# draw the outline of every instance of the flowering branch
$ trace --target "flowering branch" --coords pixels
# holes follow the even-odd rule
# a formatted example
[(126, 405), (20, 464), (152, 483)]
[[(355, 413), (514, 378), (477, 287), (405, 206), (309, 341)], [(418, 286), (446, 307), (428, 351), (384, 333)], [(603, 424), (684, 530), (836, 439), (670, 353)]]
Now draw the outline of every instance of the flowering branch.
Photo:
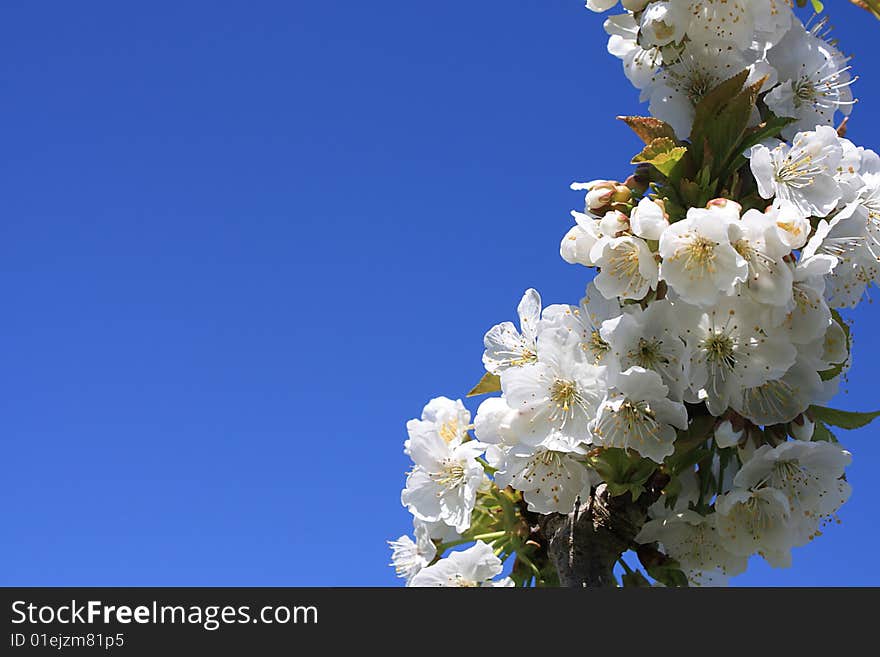
[[(606, 20), (610, 52), (622, 60), (626, 76), (648, 102), (651, 116), (619, 117), (645, 142), (626, 181), (599, 180), (571, 185), (586, 197), (559, 249), (564, 261), (595, 270), (581, 303), (544, 306), (537, 290), (527, 289), (517, 309), (519, 326), (505, 320), (484, 335), (484, 375), (467, 396), (486, 396), (473, 419), (461, 400), (434, 398), (407, 427), (406, 453), (415, 462), (400, 499), (414, 517), (414, 535), (392, 542), (394, 567), (410, 586), (616, 586), (615, 565), (625, 563), (621, 585), (716, 585), (744, 571), (752, 554), (779, 568), (790, 566), (793, 550), (817, 538), (852, 492), (844, 472), (852, 459), (831, 430), (864, 427), (880, 414), (843, 411), (827, 407), (851, 364), (852, 334), (843, 313), (860, 302), (868, 286), (880, 280), (880, 156), (845, 139), (843, 127), (854, 105), (850, 61), (829, 40), (825, 19), (804, 26), (784, 0), (621, 0), (625, 11)], [(588, 0), (588, 9), (606, 12), (617, 0)], [(645, 573), (630, 568), (623, 556), (634, 551)]]

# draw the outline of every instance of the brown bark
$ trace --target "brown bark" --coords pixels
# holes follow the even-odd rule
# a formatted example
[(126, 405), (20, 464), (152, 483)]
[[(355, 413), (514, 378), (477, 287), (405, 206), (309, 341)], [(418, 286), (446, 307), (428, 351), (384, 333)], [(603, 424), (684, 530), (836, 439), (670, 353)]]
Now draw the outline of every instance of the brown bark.
[(634, 544), (634, 539), (645, 522), (647, 506), (653, 501), (653, 495), (643, 494), (635, 504), (627, 495), (612, 498), (603, 483), (594, 490), (589, 500), (578, 500), (574, 510), (568, 515), (554, 514), (541, 517), (540, 523), (541, 531), (551, 559), (558, 572), (561, 585), (567, 587), (617, 587), (617, 581), (613, 573), (614, 566), (622, 554)]

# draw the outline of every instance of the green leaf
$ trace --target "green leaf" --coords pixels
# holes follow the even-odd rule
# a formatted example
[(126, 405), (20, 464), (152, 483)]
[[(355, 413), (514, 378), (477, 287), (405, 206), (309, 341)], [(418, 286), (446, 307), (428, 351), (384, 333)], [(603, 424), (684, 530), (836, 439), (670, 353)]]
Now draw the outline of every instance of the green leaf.
[(606, 483), (608, 490), (614, 498), (628, 493), (634, 502), (639, 498), (644, 490), (644, 485), (658, 467), (654, 462), (636, 455), (631, 455), (624, 449), (611, 448), (602, 450), (600, 454), (592, 459), (591, 465), (599, 474)]
[(680, 455), (676, 454), (669, 458), (667, 462), (670, 472), (674, 476), (679, 474), (687, 470), (692, 470), (694, 466), (706, 457), (711, 454), (711, 450), (704, 448), (697, 448), (685, 452)]
[(689, 587), (688, 581), (678, 562), (659, 551), (656, 543), (640, 545), (636, 551), (640, 561), (646, 571), (651, 577), (669, 587)]
[(652, 586), (649, 580), (642, 574), (640, 570), (636, 570), (629, 573), (625, 573), (622, 577), (622, 583), (624, 587), (638, 588), (642, 588), (646, 587), (649, 588)]
[(682, 179), (679, 184), (679, 190), (682, 199), (687, 207), (700, 207), (705, 204), (700, 204), (701, 194), (701, 189), (699, 185), (691, 180), (687, 179)]
[(880, 411), (872, 412), (853, 412), (819, 406), (810, 406), (809, 410), (813, 417), (829, 425), (849, 430), (860, 428), (869, 424), (875, 419), (880, 416)]
[(648, 569), (648, 574), (656, 580), (662, 583), (668, 587), (687, 588), (689, 584), (686, 576), (675, 561), (670, 559), (676, 566), (665, 566)]
[(607, 489), (612, 497), (619, 497), (628, 494), (634, 503), (636, 502), (644, 491), (644, 484), (634, 483), (622, 483), (606, 482)]
[[(749, 74), (749, 70), (745, 70), (726, 80), (705, 95), (695, 107), (695, 117), (690, 136), (690, 143), (700, 152), (706, 139), (706, 132), (712, 124), (717, 122), (719, 114), (724, 107), (740, 93)], [(703, 165), (704, 158), (698, 157), (698, 164)]]
[(768, 112), (769, 116), (759, 125), (749, 130), (742, 141), (738, 150), (744, 151), (768, 139), (781, 137), (781, 131), (796, 120), (795, 118), (777, 116), (771, 112)]
[[(747, 69), (727, 80), (711, 91), (699, 102), (695, 110), (695, 117), (690, 140), (699, 153), (699, 163), (701, 167), (708, 168), (714, 181), (727, 173), (730, 160), (739, 155), (738, 148), (745, 134), (765, 78), (743, 88), (749, 73)], [(705, 189), (707, 185), (700, 184)]]
[[(768, 111), (768, 116), (762, 123), (746, 132), (742, 141), (735, 149), (733, 162), (727, 167), (727, 171), (731, 172), (737, 170), (746, 164), (747, 159), (743, 153), (767, 139), (781, 137), (781, 131), (788, 125), (797, 119), (786, 117), (780, 117)], [(723, 172), (721, 177), (727, 177)]]
[(659, 138), (667, 138), (675, 140), (676, 136), (671, 126), (663, 121), (652, 117), (626, 116), (618, 116), (617, 118), (625, 123), (647, 144)]
[(740, 146), (757, 101), (758, 96), (767, 78), (763, 78), (757, 82), (748, 86), (720, 111), (716, 120), (707, 131), (707, 139), (711, 145), (716, 156), (713, 174), (719, 177), (726, 176), (727, 166), (730, 160), (742, 153)]
[(686, 470), (691, 468), (712, 453), (706, 448), (706, 444), (714, 429), (717, 419), (711, 416), (696, 416), (691, 421), (687, 430), (683, 431), (679, 430), (675, 442), (675, 451), (665, 462), (673, 481), (677, 481), (677, 476)]
[(678, 431), (678, 436), (675, 441), (676, 455), (686, 452), (698, 446), (708, 440), (714, 428), (717, 418), (707, 415), (701, 415), (693, 418), (690, 422), (688, 429), (684, 431)]
[(819, 376), (822, 381), (829, 381), (837, 377), (842, 371), (843, 365), (839, 364), (829, 369), (818, 372)]
[(836, 437), (823, 422), (816, 422), (813, 436), (812, 437), (812, 442), (821, 441), (835, 443), (839, 443)]
[(669, 176), (677, 165), (687, 153), (687, 148), (683, 146), (677, 146), (675, 140), (667, 137), (662, 137), (653, 140), (637, 155), (633, 158), (631, 163), (635, 164), (642, 163), (647, 163), (652, 165), (665, 176)]
[(500, 377), (494, 374), (487, 372), (470, 392), (465, 396), (470, 397), (497, 392), (501, 391)]

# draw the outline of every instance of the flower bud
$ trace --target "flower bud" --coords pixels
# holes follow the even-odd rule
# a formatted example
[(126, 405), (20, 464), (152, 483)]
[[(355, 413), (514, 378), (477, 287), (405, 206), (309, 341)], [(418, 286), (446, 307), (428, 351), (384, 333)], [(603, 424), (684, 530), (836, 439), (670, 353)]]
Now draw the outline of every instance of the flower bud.
[(634, 233), (638, 236), (650, 240), (660, 240), (663, 233), (669, 225), (668, 217), (663, 202), (643, 198), (637, 207), (631, 211), (630, 220)]
[(611, 204), (615, 191), (615, 183), (608, 181), (604, 181), (592, 187), (586, 196), (586, 206), (590, 211), (595, 211), (608, 206)]
[(612, 203), (620, 203), (624, 204), (629, 203), (632, 199), (632, 192), (630, 188), (623, 184), (619, 184), (614, 186), (614, 192), (612, 196)]
[(627, 10), (636, 13), (643, 10), (647, 5), (650, 0), (621, 0), (621, 5)]
[(629, 217), (617, 210), (613, 210), (606, 213), (599, 223), (600, 231), (603, 235), (614, 237), (621, 233), (629, 231), (630, 227)]
[(617, 4), (617, 0), (586, 0), (586, 6), (588, 9), (597, 13), (601, 13), (609, 10)]
[(637, 171), (636, 173), (628, 177), (624, 183), (631, 191), (640, 194), (644, 194), (648, 188), (650, 180), (640, 175)]
[(707, 204), (706, 208), (716, 208), (728, 210), (732, 212), (735, 210), (738, 216), (742, 211), (742, 206), (738, 203), (732, 200), (724, 198), (711, 199)]

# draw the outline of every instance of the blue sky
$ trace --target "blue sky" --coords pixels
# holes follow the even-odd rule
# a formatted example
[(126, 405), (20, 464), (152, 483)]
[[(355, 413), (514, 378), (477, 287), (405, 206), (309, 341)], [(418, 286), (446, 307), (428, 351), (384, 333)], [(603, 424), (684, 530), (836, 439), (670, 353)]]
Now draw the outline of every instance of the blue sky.
[[(0, 585), (396, 585), (385, 542), (411, 527), (398, 498), (408, 464), (401, 450), (405, 424), (433, 395), (462, 396), (481, 375), (482, 334), (494, 323), (511, 318), (523, 290), (534, 285), (548, 302), (577, 302), (589, 273), (560, 261), (557, 246), (582, 198), (567, 189), (571, 181), (626, 176), (638, 143), (613, 116), (646, 111), (606, 50), (601, 18), (574, 0), (307, 2), (17, 2), (0, 9), (0, 86), (3, 120), (0, 166), (0, 350), (0, 507)], [(837, 525), (813, 545), (795, 551), (795, 568), (778, 572), (757, 564), (736, 582), (749, 585), (880, 584), (880, 573), (859, 556), (880, 538), (874, 483), (880, 455), (877, 427), (845, 436), (855, 459), (848, 476), (855, 490)], [(868, 66), (880, 25), (842, 0), (830, 4), (838, 37), (861, 75), (850, 136), (865, 146), (880, 146), (878, 74)], [(856, 311), (856, 364), (839, 406), (862, 411), (880, 406), (874, 380), (880, 358), (869, 342), (880, 321), (876, 304)]]

